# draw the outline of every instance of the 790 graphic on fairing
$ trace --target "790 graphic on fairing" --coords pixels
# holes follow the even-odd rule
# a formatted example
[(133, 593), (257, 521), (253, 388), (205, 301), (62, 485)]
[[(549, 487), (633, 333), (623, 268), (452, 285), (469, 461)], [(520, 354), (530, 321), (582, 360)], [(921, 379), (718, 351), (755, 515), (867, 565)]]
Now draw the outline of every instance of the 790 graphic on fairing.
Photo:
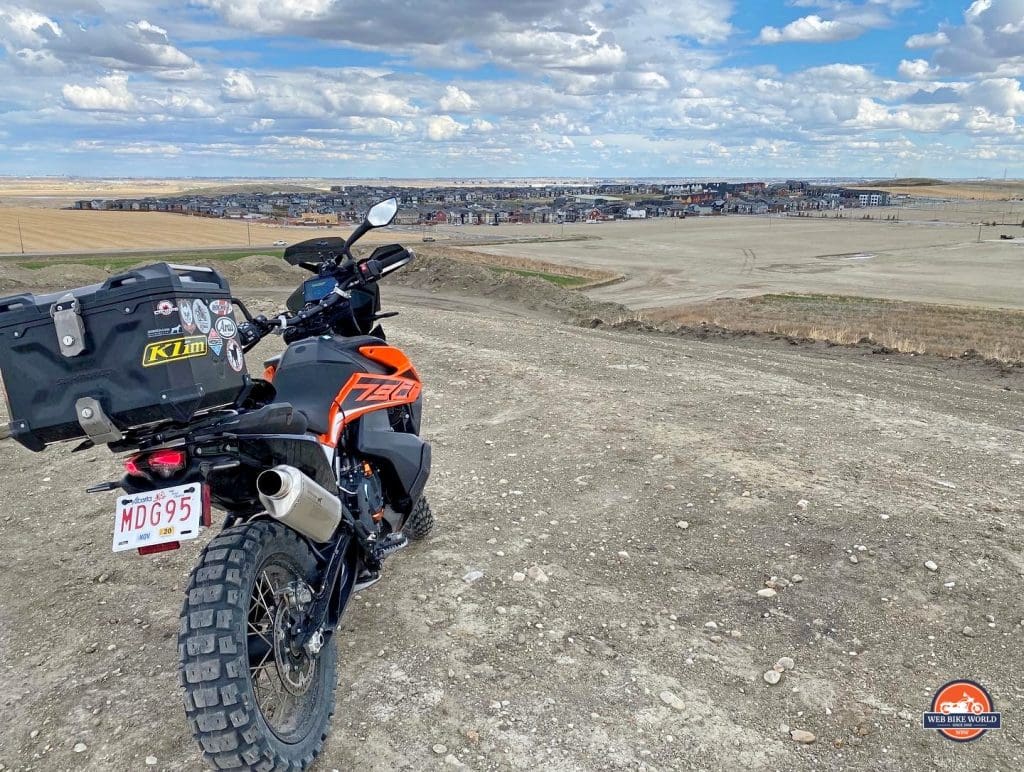
[[(116, 491), (112, 550), (149, 554), (177, 548), (212, 523), (211, 508), (224, 511), (224, 529), (205, 546), (191, 575), (182, 611), (178, 645), (186, 714), (205, 759), (214, 769), (305, 769), (323, 748), (335, 700), (338, 626), (352, 592), (378, 581), (385, 558), (431, 530), (434, 521), (423, 493), (431, 467), (431, 446), (420, 438), (422, 379), (406, 355), (388, 343), (382, 330), (378, 280), (412, 261), (414, 254), (397, 244), (378, 247), (369, 258), (355, 260), (350, 248), (368, 230), (390, 224), (399, 208), (395, 198), (375, 204), (348, 239), (314, 239), (288, 247), (283, 258), (315, 274), (290, 296), (286, 310), (272, 318), (254, 317), (210, 268), (157, 264), (113, 276), (102, 284), (46, 296), (26, 294), (0, 299), (0, 359), (11, 417), (9, 435), (30, 450), (42, 451), (51, 443), (78, 439), (77, 450), (102, 444), (127, 455), (123, 478), (93, 486), (91, 492)], [(285, 352), (265, 363), (261, 379), (248, 376), (243, 355), (271, 332), (284, 336)]]

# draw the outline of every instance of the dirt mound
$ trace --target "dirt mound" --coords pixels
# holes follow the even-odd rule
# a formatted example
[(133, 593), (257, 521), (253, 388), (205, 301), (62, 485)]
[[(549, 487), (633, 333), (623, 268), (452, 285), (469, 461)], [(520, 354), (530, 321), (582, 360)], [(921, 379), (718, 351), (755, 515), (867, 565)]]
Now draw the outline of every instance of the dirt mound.
[(627, 309), (617, 304), (595, 301), (580, 293), (560, 287), (542, 279), (522, 276), (449, 258), (420, 253), (412, 265), (388, 278), (390, 282), (419, 289), (439, 289), (515, 302), (525, 308), (546, 312), (575, 323), (594, 318), (610, 318), (625, 314)]
[(217, 262), (213, 267), (228, 280), (232, 287), (259, 288), (275, 288), (292, 289), (310, 275), (303, 269), (289, 265), (280, 258), (268, 255), (253, 255), (234, 261)]
[(109, 276), (108, 272), (99, 267), (77, 264), (57, 264), (39, 269), (28, 269), (13, 265), (5, 265), (0, 276), (0, 292), (13, 293), (29, 290), (55, 290), (68, 289), (102, 282)]

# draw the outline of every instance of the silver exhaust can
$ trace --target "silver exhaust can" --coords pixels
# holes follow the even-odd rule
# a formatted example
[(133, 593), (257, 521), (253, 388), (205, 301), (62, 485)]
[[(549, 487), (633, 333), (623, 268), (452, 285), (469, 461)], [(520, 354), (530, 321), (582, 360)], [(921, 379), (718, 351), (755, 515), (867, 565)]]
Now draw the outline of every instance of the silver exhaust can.
[(327, 490), (296, 468), (288, 465), (280, 465), (260, 473), (257, 479), (257, 488), (260, 500), (270, 516), (315, 542), (324, 543), (331, 539), (342, 518), (342, 504), (338, 497)]

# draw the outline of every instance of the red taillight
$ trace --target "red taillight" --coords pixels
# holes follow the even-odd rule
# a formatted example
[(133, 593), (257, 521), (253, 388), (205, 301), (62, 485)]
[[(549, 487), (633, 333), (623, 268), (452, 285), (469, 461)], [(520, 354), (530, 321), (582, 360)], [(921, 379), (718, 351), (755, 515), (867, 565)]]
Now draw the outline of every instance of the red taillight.
[(180, 471), (185, 468), (186, 458), (186, 453), (182, 450), (159, 450), (147, 455), (146, 462), (150, 469), (158, 473), (170, 475)]
[(187, 462), (187, 454), (184, 450), (168, 449), (163, 449), (151, 452), (138, 454), (125, 460), (124, 467), (127, 473), (132, 476), (150, 477), (154, 475), (163, 479), (169, 478), (185, 469)]

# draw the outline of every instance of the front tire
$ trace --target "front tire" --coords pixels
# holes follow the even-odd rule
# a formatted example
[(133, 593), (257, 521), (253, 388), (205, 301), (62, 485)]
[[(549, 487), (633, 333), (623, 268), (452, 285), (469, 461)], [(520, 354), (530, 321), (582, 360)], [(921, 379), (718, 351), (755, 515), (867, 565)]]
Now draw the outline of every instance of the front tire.
[(422, 496), (417, 502), (402, 528), (402, 532), (412, 540), (420, 540), (426, 538), (434, 527), (434, 517), (426, 497)]
[(179, 638), (180, 673), (188, 721), (208, 763), (213, 769), (276, 772), (307, 769), (322, 749), (335, 702), (337, 652), (333, 635), (315, 655), (291, 653), (281, 633), (290, 595), (287, 587), (318, 586), (318, 568), (309, 547), (295, 532), (278, 523), (259, 521), (226, 530), (208, 544), (193, 571), (181, 615)]

